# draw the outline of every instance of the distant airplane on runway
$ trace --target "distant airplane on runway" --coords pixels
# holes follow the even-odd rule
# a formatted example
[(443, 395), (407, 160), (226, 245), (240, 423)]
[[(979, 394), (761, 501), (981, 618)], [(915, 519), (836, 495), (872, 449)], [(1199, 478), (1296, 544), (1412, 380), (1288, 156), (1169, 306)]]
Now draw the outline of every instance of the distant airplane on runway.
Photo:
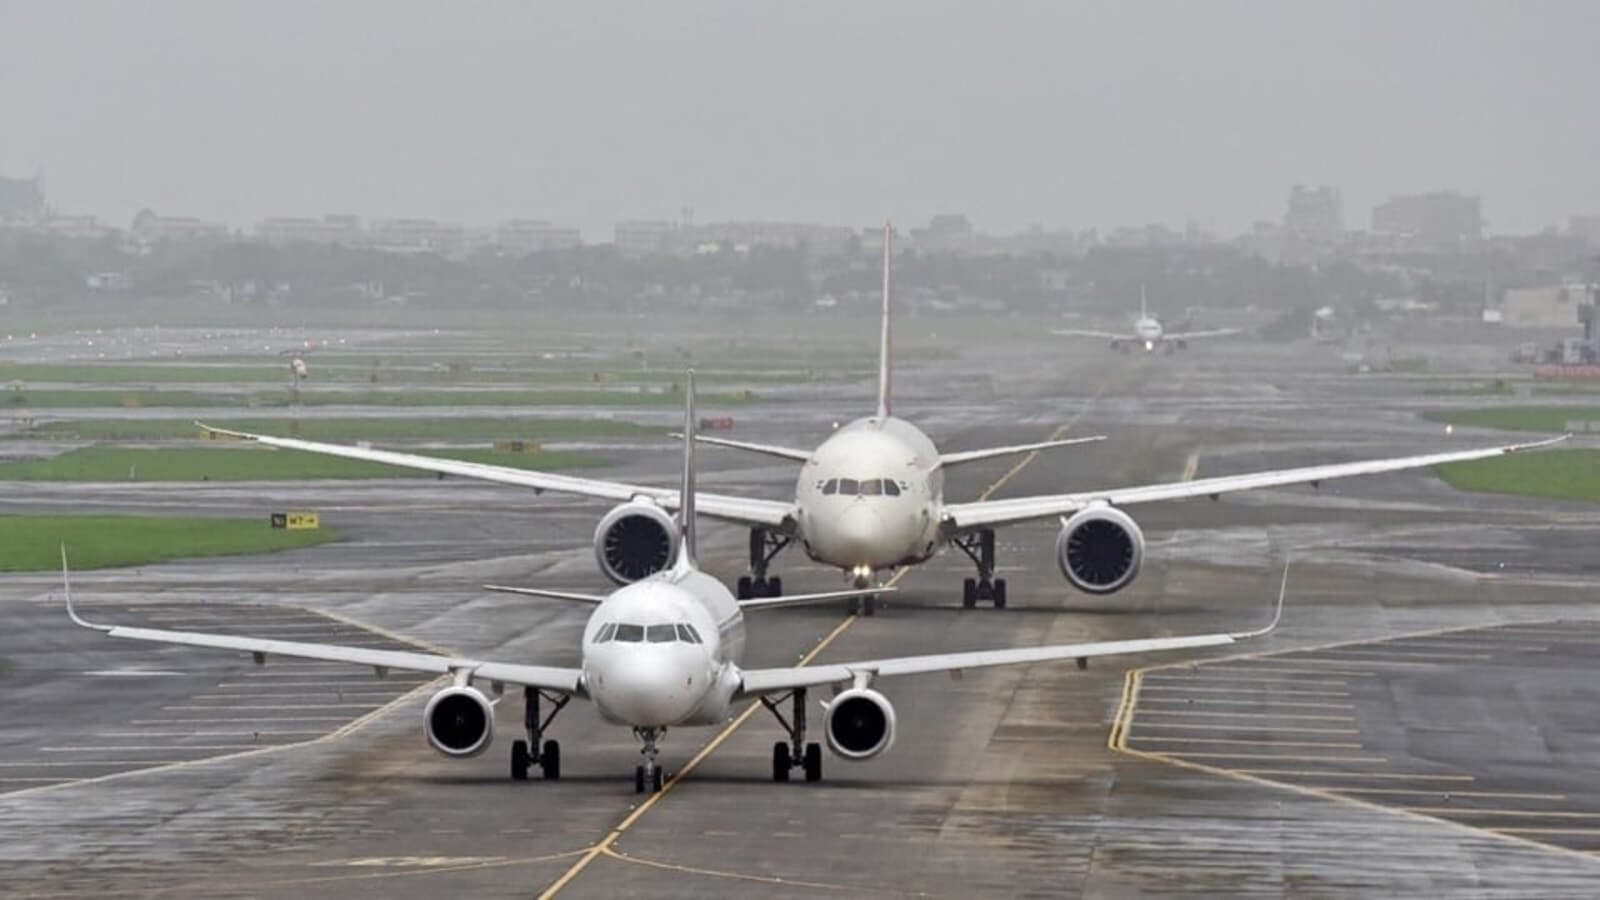
[[(889, 569), (923, 563), (948, 546), (960, 550), (977, 566), (977, 577), (963, 580), (963, 605), (1007, 605), (1007, 580), (996, 576), (995, 528), (1022, 522), (1061, 519), (1055, 557), (1063, 574), (1078, 590), (1109, 595), (1131, 584), (1141, 568), (1145, 543), (1138, 525), (1122, 508), (1133, 504), (1198, 497), (1424, 467), (1488, 457), (1548, 445), (1554, 441), (1206, 478), (1192, 481), (959, 503), (945, 501), (945, 470), (970, 462), (1099, 440), (1087, 437), (941, 454), (924, 431), (891, 413), (890, 230), (886, 225), (877, 411), (835, 430), (814, 451), (701, 436), (698, 441), (793, 460), (801, 465), (793, 500), (775, 500), (699, 492), (696, 507), (708, 517), (749, 528), (749, 575), (738, 580), (738, 599), (782, 596), (781, 579), (767, 575), (771, 561), (796, 541), (812, 560), (840, 569), (856, 588), (867, 588)], [(677, 551), (678, 533), (671, 514), (680, 501), (670, 489), (381, 450), (235, 432), (199, 424), (207, 430), (271, 446), (389, 464), (462, 477), (611, 500), (619, 503), (599, 520), (593, 543), (600, 570), (618, 584), (633, 582), (670, 567)], [(860, 602), (869, 615), (877, 602), (870, 595)]]
[(1189, 340), (1227, 336), (1239, 333), (1239, 329), (1220, 329), (1186, 332), (1166, 332), (1160, 320), (1148, 312), (1145, 289), (1141, 284), (1140, 293), (1140, 312), (1133, 325), (1132, 334), (1070, 329), (1053, 330), (1052, 334), (1064, 336), (1089, 337), (1108, 340), (1112, 349), (1127, 353), (1131, 346), (1141, 348), (1147, 352), (1159, 351), (1170, 354), (1176, 350), (1186, 349)]
[[(790, 737), (773, 746), (773, 779), (787, 782), (796, 767), (810, 783), (821, 779), (821, 745), (806, 741), (809, 688), (831, 687), (836, 694), (824, 704), (823, 730), (832, 752), (848, 760), (867, 760), (887, 751), (895, 738), (896, 716), (890, 701), (872, 686), (881, 677), (1091, 658), (1099, 656), (1219, 646), (1269, 633), (1281, 617), (1288, 568), (1271, 623), (1254, 631), (935, 654), (797, 667), (744, 669), (739, 664), (744, 645), (743, 608), (825, 600), (865, 593), (854, 591), (800, 597), (737, 600), (720, 582), (698, 570), (695, 556), (694, 388), (692, 372), (687, 387), (683, 476), (677, 504), (675, 559), (671, 567), (602, 596), (519, 588), (517, 592), (594, 605), (582, 637), (580, 666), (568, 668), (504, 663), (431, 654), (205, 633), (104, 625), (83, 620), (73, 606), (65, 547), (62, 551), (64, 594), (73, 622), (118, 638), (246, 652), (262, 665), (270, 655), (372, 667), (380, 677), (392, 669), (452, 676), (453, 683), (434, 694), (424, 709), (424, 732), (435, 750), (453, 758), (473, 757), (487, 749), (493, 737), (494, 705), (480, 685), (499, 695), (507, 684), (524, 689), (526, 738), (514, 741), (511, 752), (511, 777), (526, 780), (530, 765), (539, 766), (547, 780), (560, 778), (560, 744), (544, 737), (554, 718), (575, 697), (592, 700), (604, 720), (631, 728), (642, 744), (643, 761), (635, 769), (635, 792), (660, 791), (665, 777), (657, 762), (658, 742), (670, 727), (719, 725), (731, 719), (734, 703), (756, 698), (773, 713)], [(544, 700), (554, 704), (548, 717), (540, 709)], [(792, 704), (788, 719), (779, 709), (786, 700)]]

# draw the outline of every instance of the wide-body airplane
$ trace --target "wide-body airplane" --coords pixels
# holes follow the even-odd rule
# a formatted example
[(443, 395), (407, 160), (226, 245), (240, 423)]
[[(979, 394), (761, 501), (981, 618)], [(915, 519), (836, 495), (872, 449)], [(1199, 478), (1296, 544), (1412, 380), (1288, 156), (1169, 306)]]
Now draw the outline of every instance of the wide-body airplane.
[[(1099, 440), (1093, 436), (942, 454), (924, 431), (891, 413), (890, 249), (886, 227), (877, 411), (834, 430), (814, 451), (703, 436), (698, 441), (793, 460), (800, 470), (792, 500), (778, 500), (702, 492), (695, 497), (700, 514), (749, 529), (749, 574), (737, 580), (738, 599), (782, 596), (782, 580), (767, 573), (778, 553), (796, 542), (812, 560), (840, 569), (856, 588), (866, 588), (892, 568), (918, 564), (953, 546), (976, 565), (976, 576), (963, 580), (963, 606), (1007, 604), (1007, 580), (996, 576), (995, 528), (1023, 522), (1060, 519), (1055, 555), (1062, 575), (1080, 591), (1109, 595), (1131, 584), (1141, 568), (1145, 547), (1141, 529), (1124, 508), (1137, 504), (1198, 497), (1424, 467), (1483, 458), (1547, 445), (1563, 438), (1485, 448), (1204, 478), (1188, 481), (968, 502), (946, 501), (945, 471), (975, 461)], [(671, 489), (360, 447), (243, 433), (201, 425), (211, 431), (273, 447), (372, 461), (455, 476), (604, 499), (619, 503), (600, 518), (592, 542), (601, 572), (620, 585), (636, 581), (671, 566), (679, 537), (671, 515), (680, 501)], [(876, 600), (862, 599), (863, 613), (872, 614)]]
[[(827, 687), (835, 692), (823, 711), (824, 737), (835, 754), (847, 760), (867, 760), (887, 751), (895, 738), (896, 718), (892, 703), (873, 686), (882, 677), (1070, 660), (1083, 664), (1091, 657), (1220, 646), (1268, 633), (1277, 623), (1283, 607), (1287, 566), (1271, 623), (1258, 630), (898, 657), (802, 667), (744, 668), (740, 663), (745, 641), (743, 609), (860, 595), (863, 590), (799, 597), (738, 600), (720, 582), (698, 570), (695, 554), (694, 392), (692, 372), (687, 387), (683, 478), (677, 503), (675, 560), (671, 567), (602, 596), (523, 588), (519, 592), (595, 606), (582, 635), (580, 665), (573, 667), (546, 666), (223, 634), (105, 625), (85, 621), (74, 609), (64, 547), (62, 551), (66, 603), (73, 622), (121, 638), (251, 653), (258, 665), (278, 656), (372, 667), (380, 678), (390, 669), (449, 675), (453, 682), (436, 693), (424, 707), (424, 731), (431, 746), (448, 757), (473, 757), (487, 749), (494, 735), (494, 700), (509, 685), (523, 687), (525, 738), (512, 743), (511, 777), (524, 781), (535, 764), (549, 780), (561, 777), (560, 744), (544, 735), (557, 714), (575, 697), (592, 701), (605, 721), (631, 728), (642, 744), (642, 761), (635, 769), (635, 791), (660, 791), (664, 774), (657, 762), (658, 742), (670, 727), (716, 725), (730, 720), (735, 704), (754, 698), (766, 706), (789, 735), (773, 745), (773, 780), (788, 781), (795, 768), (813, 783), (822, 777), (821, 745), (807, 740), (808, 689)], [(547, 717), (541, 709), (545, 701), (554, 706)]]
[(1058, 329), (1051, 332), (1057, 336), (1089, 337), (1107, 340), (1111, 349), (1126, 353), (1133, 348), (1139, 348), (1146, 352), (1172, 353), (1176, 350), (1186, 349), (1190, 340), (1227, 336), (1239, 333), (1239, 329), (1231, 328), (1181, 332), (1167, 332), (1162, 322), (1148, 311), (1145, 290), (1141, 285), (1139, 315), (1134, 321), (1131, 333), (1122, 333), (1074, 329)]

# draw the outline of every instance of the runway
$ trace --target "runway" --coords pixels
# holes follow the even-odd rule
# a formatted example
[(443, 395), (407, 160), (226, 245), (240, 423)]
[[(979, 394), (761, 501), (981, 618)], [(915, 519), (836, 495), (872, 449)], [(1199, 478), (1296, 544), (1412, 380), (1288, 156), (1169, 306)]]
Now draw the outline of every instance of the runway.
[[(643, 805), (631, 786), (638, 744), (576, 703), (553, 726), (565, 752), (562, 781), (511, 783), (504, 754), (522, 714), (519, 697), (499, 704), (495, 747), (469, 762), (437, 758), (420, 734), (420, 682), (211, 653), (120, 644), (67, 624), (50, 575), (0, 577), (0, 606), (14, 627), (1, 638), (0, 865), (16, 895), (520, 897), (848, 896), (1406, 895), (1591, 896), (1599, 869), (1592, 690), (1599, 628), (1588, 507), (1453, 493), (1424, 472), (1136, 510), (1149, 540), (1146, 570), (1129, 590), (1100, 599), (1073, 592), (1055, 568), (1051, 522), (999, 532), (1012, 609), (961, 611), (959, 553), (905, 574), (881, 616), (855, 620), (830, 607), (752, 613), (747, 662), (766, 665), (1255, 627), (1269, 617), (1285, 552), (1294, 551), (1284, 624), (1274, 636), (1225, 654), (1106, 659), (1087, 670), (1046, 666), (882, 681), (901, 724), (894, 749), (867, 764), (827, 758), (822, 784), (772, 784), (769, 749), (782, 734), (760, 710), (724, 729), (672, 731), (662, 747), (671, 787)], [(318, 509), (349, 541), (277, 556), (178, 563), (74, 578), (87, 613), (111, 621), (274, 629), (306, 639), (408, 643), (512, 661), (572, 664), (585, 609), (478, 591), (489, 580), (583, 590), (599, 588), (589, 541), (602, 505), (457, 481), (193, 487), (180, 499), (158, 486), (15, 485), (0, 509), (259, 511), (284, 502)], [(1275, 347), (1197, 349), (1175, 357), (1128, 360), (1024, 341), (1003, 374), (977, 355), (904, 367), (899, 408), (949, 449), (1042, 439), (1070, 422), (1072, 434), (1107, 433), (1107, 442), (953, 471), (949, 497), (1009, 496), (1427, 450), (1442, 438), (1383, 382), (1351, 382), (1338, 363)], [(864, 391), (834, 397), (821, 385), (773, 410), (740, 411), (741, 438), (813, 445), (830, 422), (865, 410)], [(704, 452), (707, 487), (781, 496), (793, 486), (792, 467), (730, 452)], [(670, 482), (675, 455), (667, 445), (616, 451), (610, 475)], [(724, 579), (742, 573), (744, 533), (708, 525), (702, 557)], [(838, 578), (788, 554), (777, 563), (790, 591), (834, 589)], [(1515, 566), (1458, 565), (1480, 541)], [(212, 705), (266, 719), (204, 722)]]

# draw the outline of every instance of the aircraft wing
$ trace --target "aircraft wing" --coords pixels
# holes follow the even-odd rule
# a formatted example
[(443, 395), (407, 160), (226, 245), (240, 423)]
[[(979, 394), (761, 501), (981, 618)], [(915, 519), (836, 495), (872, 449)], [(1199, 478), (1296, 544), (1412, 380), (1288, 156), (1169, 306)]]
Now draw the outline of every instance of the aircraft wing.
[(1384, 473), (1482, 459), (1549, 446), (1567, 439), (1567, 435), (1539, 441), (1461, 451), (1305, 467), (1097, 491), (996, 500), (946, 505), (944, 512), (944, 528), (951, 533), (1071, 514), (1097, 503), (1118, 506), (1223, 494), (1239, 491), (1320, 482), (1337, 478)]
[(1088, 337), (1109, 340), (1134, 341), (1140, 340), (1137, 336), (1131, 334), (1106, 332), (1091, 330), (1069, 329), (1056, 329), (1051, 331), (1052, 335), (1074, 337)]
[(1161, 339), (1170, 341), (1177, 340), (1192, 340), (1196, 339), (1227, 336), (1241, 333), (1241, 329), (1233, 328), (1174, 333), (1164, 333)]
[[(524, 469), (392, 451), (253, 434), (195, 423), (206, 431), (267, 446), (379, 463), (461, 477), (554, 492), (619, 501), (647, 496), (665, 509), (676, 510), (678, 503), (677, 490), (563, 475)], [(792, 503), (698, 492), (696, 496), (697, 512), (714, 518), (741, 524), (783, 529), (793, 513)]]
[(73, 608), (69, 586), (66, 591), (69, 615), (75, 623), (113, 637), (159, 643), (235, 651), (252, 654), (260, 664), (271, 655), (372, 667), (381, 675), (391, 669), (446, 675), (466, 672), (476, 679), (536, 688), (572, 695), (583, 693), (581, 669), (500, 663), (418, 652), (383, 650), (327, 644), (252, 638), (239, 635), (154, 629), (98, 624), (83, 620)]
[(1073, 660), (1081, 662), (1093, 657), (1223, 646), (1266, 635), (1275, 629), (1281, 618), (1288, 581), (1288, 567), (1286, 563), (1273, 617), (1265, 627), (1243, 632), (1206, 634), (924, 655), (812, 666), (747, 670), (741, 673), (740, 696), (751, 697), (803, 688), (847, 685), (882, 677), (961, 671), (979, 668)]
[[(695, 438), (697, 443), (720, 446), (802, 462), (808, 461), (812, 455), (811, 451), (766, 444), (740, 441), (706, 436), (697, 434)], [(674, 434), (673, 437), (682, 438), (682, 434)]]
[(1038, 451), (1100, 441), (1105, 440), (1104, 435), (1046, 441), (1033, 443), (980, 449), (976, 450), (941, 454), (940, 461), (945, 467), (1005, 456)]

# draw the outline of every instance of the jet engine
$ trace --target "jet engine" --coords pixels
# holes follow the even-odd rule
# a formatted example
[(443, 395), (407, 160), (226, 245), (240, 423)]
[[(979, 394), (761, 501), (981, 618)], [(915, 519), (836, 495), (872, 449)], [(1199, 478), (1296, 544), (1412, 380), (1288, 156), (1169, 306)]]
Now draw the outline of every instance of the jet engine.
[(493, 709), (487, 697), (476, 688), (469, 686), (452, 686), (439, 691), (429, 701), (424, 710), (425, 731), (430, 744), (439, 752), (449, 757), (464, 758), (476, 756), (489, 747), (493, 737)]
[(827, 707), (824, 724), (827, 743), (834, 753), (847, 759), (860, 761), (873, 758), (888, 750), (894, 741), (896, 720), (893, 707), (885, 696), (871, 689), (858, 688), (843, 691)]
[(1127, 586), (1137, 575), (1142, 563), (1144, 540), (1141, 530), (1132, 518), (1120, 510), (1107, 505), (1096, 505), (1079, 511), (1066, 521), (1056, 543), (1056, 554), (1061, 571), (1075, 587), (1090, 594), (1111, 594)]
[(679, 528), (674, 518), (658, 506), (648, 501), (635, 500), (614, 508), (601, 519), (595, 531), (594, 544), (597, 562), (602, 572), (615, 583), (622, 585), (633, 583), (668, 567), (676, 551), (679, 538)]

